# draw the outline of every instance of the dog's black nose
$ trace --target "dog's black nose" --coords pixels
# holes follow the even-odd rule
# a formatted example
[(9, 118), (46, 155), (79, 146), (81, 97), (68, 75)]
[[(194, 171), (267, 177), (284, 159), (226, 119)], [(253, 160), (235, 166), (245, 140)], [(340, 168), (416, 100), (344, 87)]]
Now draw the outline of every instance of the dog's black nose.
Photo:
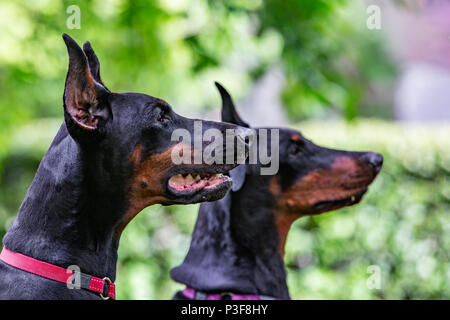
[(381, 170), (383, 162), (383, 156), (380, 154), (372, 152), (367, 152), (367, 153), (363, 155), (363, 159), (369, 163), (370, 165), (374, 167), (377, 172), (378, 172)]

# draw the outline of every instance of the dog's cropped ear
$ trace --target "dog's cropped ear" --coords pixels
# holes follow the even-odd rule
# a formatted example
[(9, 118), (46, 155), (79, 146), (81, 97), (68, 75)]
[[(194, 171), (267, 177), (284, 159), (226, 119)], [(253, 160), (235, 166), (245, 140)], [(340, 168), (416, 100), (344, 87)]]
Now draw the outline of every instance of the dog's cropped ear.
[(107, 95), (110, 93), (100, 83), (95, 80), (90, 71), (87, 58), (83, 51), (72, 38), (64, 33), (63, 38), (68, 50), (69, 60), (69, 65), (66, 80), (63, 100), (64, 105), (66, 125), (70, 133), (74, 139), (81, 135), (86, 136), (87, 132), (92, 133), (102, 132), (105, 123), (111, 116), (110, 110), (107, 104)]
[(83, 50), (87, 58), (90, 71), (92, 76), (93, 76), (94, 80), (101, 84), (104, 88), (108, 89), (107, 88), (101, 79), (100, 72), (100, 64), (96, 54), (95, 53), (89, 41), (86, 41), (83, 46)]
[(232, 98), (223, 86), (217, 82), (215, 82), (215, 84), (219, 91), (222, 99), (222, 121), (238, 125), (244, 127), (251, 128), (249, 127), (251, 126), (241, 119), (235, 108)]
[(242, 187), (245, 181), (246, 175), (246, 166), (247, 165), (243, 164), (236, 167), (229, 172), (230, 176), (232, 179), (232, 191), (234, 192), (239, 191)]

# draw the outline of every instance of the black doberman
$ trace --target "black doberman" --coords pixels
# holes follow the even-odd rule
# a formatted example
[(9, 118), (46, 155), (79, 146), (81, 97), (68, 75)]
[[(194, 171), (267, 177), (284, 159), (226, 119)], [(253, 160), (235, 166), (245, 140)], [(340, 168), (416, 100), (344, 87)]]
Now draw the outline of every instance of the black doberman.
[[(218, 299), (222, 297), (236, 299), (263, 299), (267, 298), (290, 299), (283, 259), (286, 236), (293, 222), (302, 216), (319, 214), (358, 203), (382, 167), (383, 158), (380, 154), (369, 152), (355, 152), (327, 149), (314, 144), (297, 131), (279, 127), (279, 157), (280, 161), (278, 173), (272, 176), (260, 174), (261, 164), (246, 164), (233, 169), (230, 173), (233, 180), (232, 190), (221, 200), (211, 203), (201, 204), (189, 251), (182, 265), (171, 270), (171, 277), (176, 281), (184, 284), (189, 288), (176, 294), (173, 299)], [(223, 121), (249, 127), (239, 116), (236, 111), (230, 96), (222, 86), (216, 84), (221, 94), (223, 103), (222, 114)]]
[[(212, 128), (224, 133), (227, 129), (237, 130), (238, 126), (217, 122), (189, 119), (176, 114), (165, 101), (148, 95), (135, 93), (113, 93), (101, 82), (99, 62), (89, 43), (84, 43), (84, 52), (74, 40), (66, 35), (62, 35), (70, 57), (63, 98), (64, 121), (41, 162), (16, 218), (3, 240), (5, 248), (15, 256), (35, 259), (59, 267), (78, 266), (81, 272), (94, 277), (115, 279), (118, 244), (122, 231), (134, 216), (147, 206), (154, 204), (186, 204), (204, 201), (214, 201), (223, 197), (231, 186), (231, 178), (221, 174), (235, 168), (235, 164), (208, 164), (204, 163), (175, 165), (171, 158), (171, 150), (185, 142), (171, 141), (171, 134), (176, 129), (181, 128), (193, 134), (195, 121), (201, 121), (203, 131)], [(0, 299), (100, 299), (99, 294), (88, 290), (69, 290), (67, 285), (14, 267), (0, 260)], [(189, 183), (183, 186), (183, 180), (189, 173), (201, 181), (193, 186)], [(106, 295), (110, 286), (104, 280), (106, 292), (101, 288), (102, 294)]]

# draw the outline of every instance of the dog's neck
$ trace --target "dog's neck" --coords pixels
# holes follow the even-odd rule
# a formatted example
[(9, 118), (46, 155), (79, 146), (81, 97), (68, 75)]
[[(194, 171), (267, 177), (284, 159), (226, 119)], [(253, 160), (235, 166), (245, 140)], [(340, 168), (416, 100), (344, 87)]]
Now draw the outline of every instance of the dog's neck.
[[(188, 253), (183, 264), (173, 269), (171, 275), (174, 280), (197, 290), (213, 292), (228, 292), (271, 296), (282, 299), (288, 299), (289, 295), (286, 280), (286, 274), (280, 248), (284, 242), (280, 237), (274, 212), (270, 209), (273, 205), (271, 195), (261, 187), (260, 183), (247, 180), (242, 190), (237, 192), (230, 192), (226, 197), (219, 201), (211, 203), (205, 203), (200, 206), (199, 214)], [(252, 192), (246, 192), (245, 188), (250, 188)]]
[(63, 124), (39, 166), (35, 177), (20, 208), (19, 212), (12, 226), (4, 237), (3, 242), (6, 248), (49, 263), (64, 267), (71, 265), (78, 265), (82, 272), (101, 277), (107, 276), (114, 281), (116, 268), (118, 240), (114, 239), (114, 230), (125, 205), (125, 200), (120, 198), (119, 186), (109, 184), (109, 188), (105, 188), (98, 183), (96, 173), (91, 171), (95, 164), (89, 163), (79, 146), (68, 134), (65, 124)]

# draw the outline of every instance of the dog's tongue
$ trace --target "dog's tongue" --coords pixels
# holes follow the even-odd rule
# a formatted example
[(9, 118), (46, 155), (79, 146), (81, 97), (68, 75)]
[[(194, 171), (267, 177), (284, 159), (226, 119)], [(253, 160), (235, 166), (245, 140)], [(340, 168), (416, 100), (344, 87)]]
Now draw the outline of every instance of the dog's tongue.
[(201, 177), (200, 175), (195, 175), (195, 178), (190, 174), (186, 176), (179, 174), (174, 176), (169, 179), (169, 186), (174, 189), (180, 191), (185, 191), (197, 189), (201, 189), (207, 187), (212, 187), (219, 184), (224, 181), (224, 176), (220, 175), (222, 174), (216, 175), (210, 175)]

